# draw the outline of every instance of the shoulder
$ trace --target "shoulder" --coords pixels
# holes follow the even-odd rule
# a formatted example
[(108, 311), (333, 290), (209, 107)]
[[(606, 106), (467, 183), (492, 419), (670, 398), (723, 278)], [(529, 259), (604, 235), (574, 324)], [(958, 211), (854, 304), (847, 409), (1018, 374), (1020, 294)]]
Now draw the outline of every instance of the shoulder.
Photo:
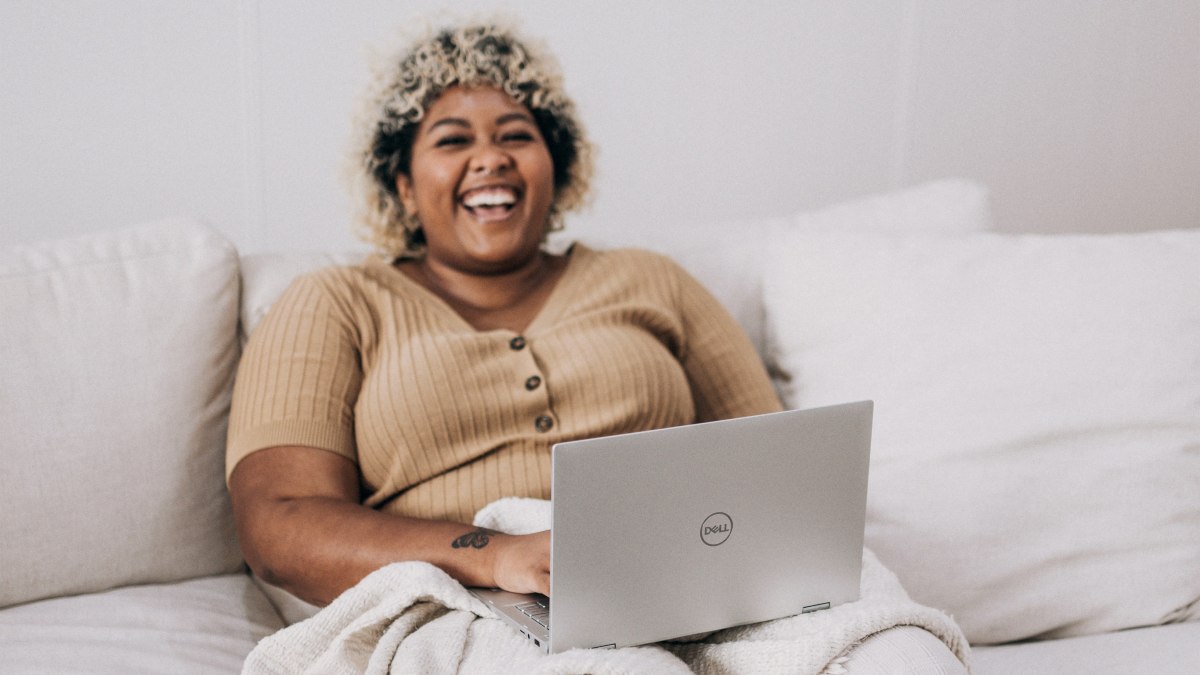
[(244, 330), (249, 333), (266, 317), (293, 316), (297, 314), (345, 315), (350, 308), (360, 303), (366, 283), (365, 263), (357, 264), (329, 265), (314, 267), (309, 260), (282, 259), (253, 269), (245, 280), (242, 321)]
[(578, 295), (600, 302), (631, 303), (642, 306), (652, 306), (674, 314), (690, 304), (691, 299), (704, 293), (700, 284), (685, 268), (670, 257), (656, 251), (634, 248), (615, 248), (609, 249), (591, 248), (577, 244), (573, 254), (580, 256), (574, 263), (579, 267), (572, 275), (570, 284)]
[(291, 282), (288, 292), (308, 293), (320, 295), (327, 301), (350, 305), (372, 304), (403, 289), (396, 286), (402, 285), (396, 278), (403, 276), (378, 256), (372, 255), (354, 264), (332, 265), (313, 269), (297, 275)]
[(354, 266), (331, 266), (303, 272), (293, 277), (272, 304), (272, 308), (297, 305), (344, 305), (361, 295), (365, 274)]
[(359, 288), (365, 285), (370, 276), (369, 268), (373, 263), (374, 258), (369, 258), (359, 263), (343, 265), (330, 265), (311, 270), (297, 276), (292, 283), (313, 288), (319, 288), (331, 293), (343, 293), (351, 289)]

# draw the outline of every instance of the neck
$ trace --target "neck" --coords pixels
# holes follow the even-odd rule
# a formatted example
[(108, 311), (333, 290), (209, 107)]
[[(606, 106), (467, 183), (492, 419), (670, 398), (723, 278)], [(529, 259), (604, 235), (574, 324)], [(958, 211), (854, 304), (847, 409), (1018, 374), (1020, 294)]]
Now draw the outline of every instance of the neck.
[(518, 306), (535, 294), (553, 276), (558, 267), (558, 260), (540, 251), (527, 262), (511, 270), (485, 274), (462, 270), (427, 256), (414, 263), (412, 270), (417, 280), (456, 308), (476, 312), (489, 312), (503, 310)]

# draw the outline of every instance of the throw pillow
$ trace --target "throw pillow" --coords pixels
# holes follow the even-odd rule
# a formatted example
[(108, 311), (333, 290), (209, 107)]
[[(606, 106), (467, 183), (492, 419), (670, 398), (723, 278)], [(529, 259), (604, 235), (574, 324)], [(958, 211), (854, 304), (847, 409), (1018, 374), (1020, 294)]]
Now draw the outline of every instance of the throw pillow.
[(1184, 619), (1200, 599), (1200, 276), (1200, 231), (1058, 236), (976, 234), (950, 237), (810, 235), (796, 231), (777, 234), (768, 252), (764, 284), (771, 353), (790, 380), (782, 387), (787, 406), (804, 407), (868, 398), (876, 403), (866, 540), (917, 601), (951, 611), (972, 642), (985, 643), (1095, 633)]
[(71, 239), (0, 249), (0, 439), (0, 514), (0, 606), (142, 583), (164, 582), (237, 571), (241, 563), (223, 476), (226, 421), (237, 354), (238, 270), (235, 249), (211, 230), (189, 223), (163, 223)]

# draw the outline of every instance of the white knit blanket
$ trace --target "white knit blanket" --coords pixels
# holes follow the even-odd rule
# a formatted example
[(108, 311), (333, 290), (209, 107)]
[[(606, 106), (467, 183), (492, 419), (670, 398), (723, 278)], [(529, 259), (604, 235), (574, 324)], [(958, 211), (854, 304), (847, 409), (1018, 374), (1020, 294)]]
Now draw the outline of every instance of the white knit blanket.
[[(243, 674), (274, 674), (511, 673), (560, 674), (693, 673), (830, 673), (840, 673), (848, 651), (871, 634), (896, 626), (919, 626), (941, 639), (960, 660), (967, 662), (969, 648), (965, 637), (949, 616), (911, 601), (893, 574), (867, 549), (864, 553), (860, 600), (823, 611), (718, 631), (696, 642), (668, 642), (639, 647), (601, 650), (574, 650), (547, 656), (494, 615), (492, 611), (439, 568), (420, 562), (395, 563), (374, 572), (311, 618), (263, 639), (245, 661)], [(475, 517), (479, 526), (517, 534), (545, 530), (551, 518), (548, 501), (509, 498), (489, 505)]]

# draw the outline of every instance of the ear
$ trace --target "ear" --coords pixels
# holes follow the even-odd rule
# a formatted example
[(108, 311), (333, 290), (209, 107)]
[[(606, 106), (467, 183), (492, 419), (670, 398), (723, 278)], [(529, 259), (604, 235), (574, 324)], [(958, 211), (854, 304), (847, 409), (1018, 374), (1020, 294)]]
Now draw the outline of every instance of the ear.
[(411, 216), (417, 214), (417, 206), (414, 192), (411, 177), (406, 174), (397, 174), (396, 181), (396, 186), (398, 195), (406, 213)]

